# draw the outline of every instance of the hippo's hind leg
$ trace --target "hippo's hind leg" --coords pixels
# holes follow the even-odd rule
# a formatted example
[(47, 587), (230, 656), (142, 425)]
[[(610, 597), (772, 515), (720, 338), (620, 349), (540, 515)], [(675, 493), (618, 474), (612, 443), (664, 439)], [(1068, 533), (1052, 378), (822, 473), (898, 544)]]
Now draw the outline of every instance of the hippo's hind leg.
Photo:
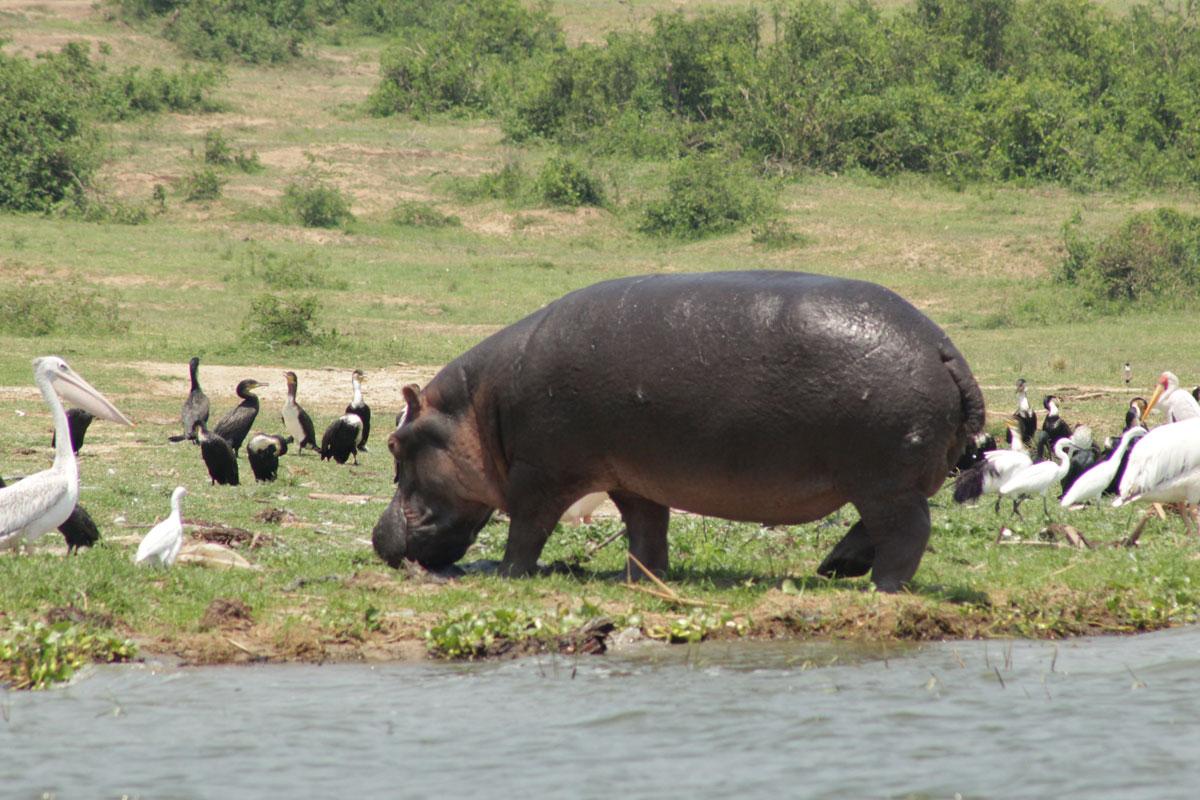
[(854, 503), (862, 517), (835, 547), (818, 568), (818, 574), (830, 577), (851, 577), (864, 574), (870, 569), (872, 580), (880, 591), (895, 592), (903, 588), (914, 575), (926, 548), (930, 532), (930, 517), (927, 499), (919, 491)]
[[(661, 577), (665, 575), (669, 565), (667, 534), (669, 519), (669, 508), (639, 496), (610, 491), (610, 496), (620, 512), (627, 531), (629, 543), (629, 553), (656, 576)], [(633, 580), (643, 579), (642, 570), (629, 558), (626, 573)]]

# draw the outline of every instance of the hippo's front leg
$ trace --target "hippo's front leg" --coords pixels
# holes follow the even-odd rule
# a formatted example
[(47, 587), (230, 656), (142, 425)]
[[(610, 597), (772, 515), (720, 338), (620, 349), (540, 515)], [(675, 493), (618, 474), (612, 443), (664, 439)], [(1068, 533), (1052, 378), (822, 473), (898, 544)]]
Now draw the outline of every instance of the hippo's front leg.
[(511, 469), (508, 496), (510, 522), (505, 554), (497, 571), (501, 576), (514, 577), (532, 575), (537, 571), (537, 562), (549, 537), (562, 514), (570, 504), (570, 499), (564, 500), (551, 490), (540, 471), (525, 464), (518, 463)]
[[(670, 508), (638, 496), (610, 491), (610, 496), (620, 512), (625, 525), (629, 544), (629, 553), (656, 577), (665, 577), (669, 564), (667, 536)], [(631, 559), (627, 559), (626, 576), (634, 580), (644, 579), (643, 570)]]

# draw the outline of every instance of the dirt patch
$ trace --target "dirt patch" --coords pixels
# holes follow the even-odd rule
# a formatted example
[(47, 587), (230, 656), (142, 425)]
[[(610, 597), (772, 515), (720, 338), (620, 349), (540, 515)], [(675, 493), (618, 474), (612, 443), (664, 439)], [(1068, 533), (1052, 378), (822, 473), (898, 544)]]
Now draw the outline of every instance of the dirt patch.
[[(238, 382), (249, 377), (269, 384), (257, 392), (263, 404), (263, 412), (275, 418), (286, 399), (286, 382), (281, 374), (288, 369), (297, 372), (298, 384), (297, 401), (307, 409), (341, 410), (352, 398), (351, 377), (352, 368), (330, 367), (319, 369), (294, 369), (286, 364), (246, 366), (212, 364), (202, 361), (199, 370), (200, 383), (213, 405), (213, 420), (237, 402), (235, 389)], [(398, 363), (384, 367), (367, 369), (367, 381), (363, 384), (364, 399), (381, 418), (387, 420), (405, 405), (402, 393), (403, 386), (413, 383), (425, 385), (441, 368)], [(189, 389), (188, 365), (184, 363), (141, 361), (127, 365), (150, 379), (139, 385), (139, 393), (165, 397), (179, 397), (181, 404)]]

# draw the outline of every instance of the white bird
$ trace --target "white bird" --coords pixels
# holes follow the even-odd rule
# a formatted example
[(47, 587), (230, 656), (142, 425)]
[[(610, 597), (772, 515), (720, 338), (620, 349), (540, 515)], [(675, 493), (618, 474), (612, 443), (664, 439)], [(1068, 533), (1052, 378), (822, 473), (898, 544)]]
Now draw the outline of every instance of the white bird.
[(158, 523), (148, 532), (139, 545), (134, 563), (147, 563), (153, 566), (170, 566), (175, 562), (181, 550), (183, 538), (183, 528), (181, 516), (181, 506), (182, 498), (189, 493), (184, 486), (179, 486), (174, 489), (171, 499), (171, 512), (167, 517)]
[[(1130, 502), (1195, 503), (1200, 502), (1200, 417), (1157, 427), (1143, 437), (1131, 453), (1113, 506), (1118, 507)], [(1190, 517), (1184, 513), (1185, 525), (1192, 532)]]
[(1068, 491), (1062, 498), (1060, 504), (1064, 507), (1081, 504), (1099, 497), (1112, 482), (1116, 475), (1126, 451), (1135, 440), (1146, 435), (1146, 428), (1135, 426), (1125, 431), (1118, 445), (1109, 458), (1089, 469), (1077, 478)]
[[(1006, 420), (1009, 431), (1010, 450), (994, 450), (985, 452), (981, 461), (961, 474), (954, 487), (953, 500), (959, 504), (978, 499), (982, 494), (997, 493), (1002, 485), (1033, 462), (1023, 445), (1016, 420)], [(999, 512), (999, 500), (998, 496), (995, 510)]]
[(1054, 453), (1059, 459), (1058, 465), (1051, 461), (1038, 462), (1027, 467), (1019, 472), (1002, 485), (999, 490), (1001, 497), (1013, 496), (1013, 512), (1019, 516), (1019, 505), (1023, 497), (1042, 494), (1045, 514), (1049, 517), (1046, 499), (1049, 488), (1062, 480), (1069, 470), (1069, 449), (1073, 447), (1070, 439), (1064, 438), (1055, 443)]
[(1200, 418), (1200, 402), (1185, 390), (1180, 390), (1178, 377), (1170, 371), (1165, 371), (1160, 377), (1154, 393), (1151, 398), (1142, 416), (1143, 425), (1150, 411), (1161, 402), (1169, 423), (1179, 422), (1188, 419)]
[(591, 522), (591, 515), (609, 496), (604, 492), (593, 492), (585, 495), (574, 502), (563, 515), (561, 519), (577, 528), (582, 524)]
[(77, 504), (79, 487), (77, 462), (71, 443), (67, 418), (60, 396), (99, 417), (132, 427), (132, 423), (103, 396), (60, 358), (55, 356), (45, 356), (32, 360), (35, 381), (54, 418), (56, 440), (54, 461), (51, 467), (0, 490), (0, 550), (16, 548), (22, 541), (31, 544), (46, 532), (57, 529), (70, 515)]

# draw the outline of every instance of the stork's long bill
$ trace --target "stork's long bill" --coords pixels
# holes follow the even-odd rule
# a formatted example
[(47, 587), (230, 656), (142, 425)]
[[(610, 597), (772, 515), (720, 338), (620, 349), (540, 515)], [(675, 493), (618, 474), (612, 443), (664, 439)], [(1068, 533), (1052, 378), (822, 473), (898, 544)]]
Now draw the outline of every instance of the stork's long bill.
[(1159, 380), (1154, 392), (1142, 413), (1140, 420), (1144, 426), (1152, 408), (1156, 405), (1165, 392), (1167, 383), (1165, 377)]

